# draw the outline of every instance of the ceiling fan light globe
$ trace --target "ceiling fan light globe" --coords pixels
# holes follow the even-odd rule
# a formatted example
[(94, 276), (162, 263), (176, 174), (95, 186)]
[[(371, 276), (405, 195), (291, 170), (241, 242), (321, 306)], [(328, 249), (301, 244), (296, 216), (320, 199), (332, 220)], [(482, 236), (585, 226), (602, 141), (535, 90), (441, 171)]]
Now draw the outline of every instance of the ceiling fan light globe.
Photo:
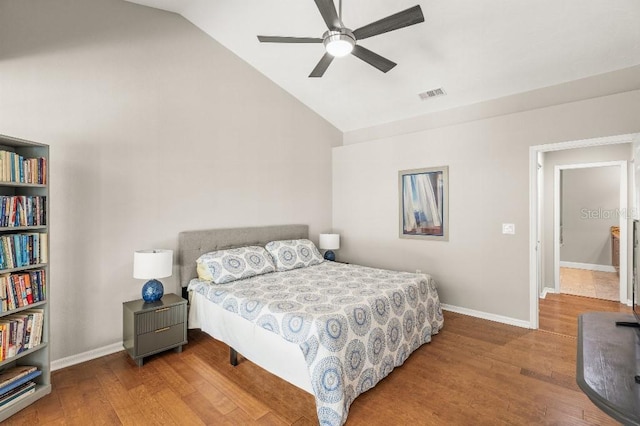
[(355, 44), (355, 39), (346, 34), (332, 34), (325, 37), (324, 42), (325, 48), (328, 53), (335, 57), (343, 57), (349, 55), (352, 51)]

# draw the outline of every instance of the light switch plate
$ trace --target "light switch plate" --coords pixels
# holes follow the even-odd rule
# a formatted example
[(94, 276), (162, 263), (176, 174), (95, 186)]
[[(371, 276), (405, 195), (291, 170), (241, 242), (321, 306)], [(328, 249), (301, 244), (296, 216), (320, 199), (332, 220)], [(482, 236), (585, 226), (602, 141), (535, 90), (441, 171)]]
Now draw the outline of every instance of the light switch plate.
[(502, 233), (505, 234), (515, 234), (515, 224), (508, 223), (504, 223), (503, 225), (502, 223)]

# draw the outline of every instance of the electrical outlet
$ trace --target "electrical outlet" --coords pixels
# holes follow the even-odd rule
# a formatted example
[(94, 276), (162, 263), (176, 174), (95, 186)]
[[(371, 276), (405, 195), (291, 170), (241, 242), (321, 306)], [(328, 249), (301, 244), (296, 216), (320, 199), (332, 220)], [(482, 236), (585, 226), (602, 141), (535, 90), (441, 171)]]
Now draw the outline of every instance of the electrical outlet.
[(515, 234), (515, 224), (509, 223), (505, 223), (503, 224), (502, 225), (502, 233), (505, 234), (511, 234), (511, 235)]

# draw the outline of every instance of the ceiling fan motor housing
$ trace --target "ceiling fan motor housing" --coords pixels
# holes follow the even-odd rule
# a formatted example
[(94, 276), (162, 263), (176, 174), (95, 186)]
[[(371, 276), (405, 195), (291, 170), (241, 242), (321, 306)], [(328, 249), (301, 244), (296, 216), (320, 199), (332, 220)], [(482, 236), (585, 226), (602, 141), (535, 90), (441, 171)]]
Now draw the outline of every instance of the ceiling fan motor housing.
[(323, 35), (323, 41), (326, 51), (334, 57), (343, 57), (349, 55), (356, 43), (356, 39), (351, 30), (344, 28), (326, 31)]

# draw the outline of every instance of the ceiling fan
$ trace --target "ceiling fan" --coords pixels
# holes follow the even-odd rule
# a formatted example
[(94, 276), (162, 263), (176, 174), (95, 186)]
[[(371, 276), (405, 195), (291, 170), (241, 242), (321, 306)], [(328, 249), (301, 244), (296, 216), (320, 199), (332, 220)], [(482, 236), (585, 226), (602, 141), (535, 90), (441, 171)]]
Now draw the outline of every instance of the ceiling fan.
[(397, 64), (357, 44), (358, 41), (387, 32), (424, 22), (424, 18), (420, 5), (416, 6), (389, 16), (352, 31), (342, 23), (342, 0), (339, 3), (340, 14), (337, 13), (333, 0), (314, 0), (328, 28), (321, 38), (301, 37), (258, 36), (259, 42), (282, 43), (323, 43), (326, 51), (324, 55), (308, 77), (322, 77), (328, 67), (335, 57), (344, 57), (350, 53), (385, 73), (392, 69)]

